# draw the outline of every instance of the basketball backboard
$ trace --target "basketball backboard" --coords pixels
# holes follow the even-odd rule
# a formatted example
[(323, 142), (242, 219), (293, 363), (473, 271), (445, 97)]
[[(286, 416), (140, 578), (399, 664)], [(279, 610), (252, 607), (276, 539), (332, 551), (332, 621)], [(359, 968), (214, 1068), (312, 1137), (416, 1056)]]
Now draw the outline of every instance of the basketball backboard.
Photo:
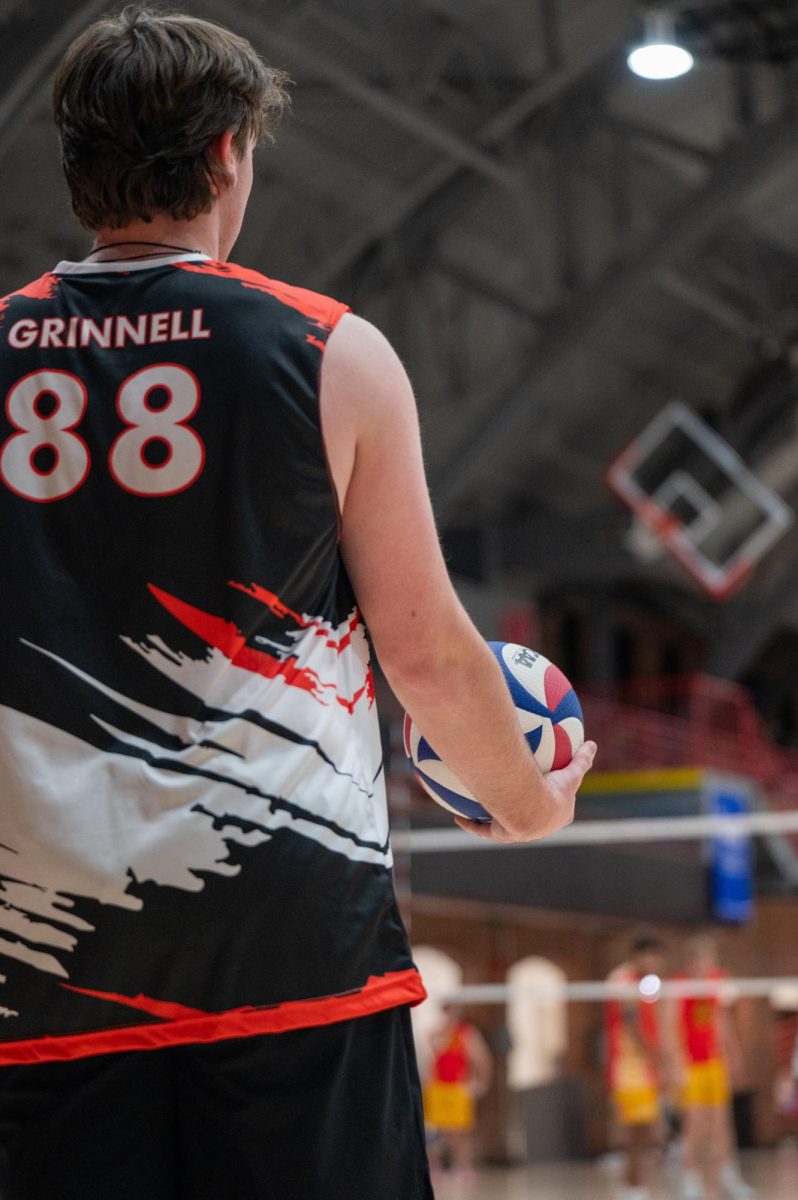
[(757, 563), (793, 522), (794, 514), (787, 504), (749, 470), (735, 450), (682, 402), (668, 404), (612, 464), (607, 475), (610, 488), (627, 504), (641, 524), (659, 539), (713, 598), (725, 599), (740, 587)]

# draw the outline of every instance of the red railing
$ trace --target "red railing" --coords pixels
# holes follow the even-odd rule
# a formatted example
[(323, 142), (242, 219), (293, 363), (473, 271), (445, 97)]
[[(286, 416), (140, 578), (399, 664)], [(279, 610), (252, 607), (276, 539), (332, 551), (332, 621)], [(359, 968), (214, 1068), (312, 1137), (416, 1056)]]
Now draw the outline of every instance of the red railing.
[[(623, 684), (582, 683), (577, 688), (585, 714), (586, 733), (600, 745), (596, 766), (597, 771), (628, 771), (685, 767), (705, 768), (738, 776), (758, 784), (763, 800), (772, 810), (798, 809), (798, 751), (779, 746), (768, 733), (747, 691), (741, 685), (707, 676), (695, 675), (675, 678), (650, 678)], [(785, 839), (798, 859), (798, 835), (787, 835)], [(411, 783), (410, 807), (421, 792)], [(424, 801), (419, 807), (425, 810), (429, 807)]]
[(706, 676), (691, 676), (674, 679), (647, 679), (625, 684), (583, 685), (579, 690), (585, 712), (587, 734), (599, 743), (600, 756), (596, 765), (602, 770), (632, 770), (677, 767), (703, 767), (742, 776), (759, 783), (772, 808), (795, 808), (798, 804), (798, 751), (778, 746), (766, 730), (746, 689), (735, 683)]

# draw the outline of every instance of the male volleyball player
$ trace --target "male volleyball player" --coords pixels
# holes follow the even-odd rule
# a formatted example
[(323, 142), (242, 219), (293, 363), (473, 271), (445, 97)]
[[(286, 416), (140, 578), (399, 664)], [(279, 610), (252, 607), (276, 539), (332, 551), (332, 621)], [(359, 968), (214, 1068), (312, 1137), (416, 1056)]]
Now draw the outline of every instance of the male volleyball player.
[(0, 678), (0, 1137), (4, 1200), (174, 1200), (255, 1200), (417, 1200), (430, 1194), (408, 1007), (424, 997), (393, 896), (379, 739), (363, 613), (389, 681), (427, 736), (494, 816), (483, 836), (507, 842), (540, 837), (568, 822), (593, 745), (544, 781), (530, 756), (497, 665), (456, 600), (439, 551), (424, 478), (412, 392), (397, 357), (379, 333), (334, 301), (226, 263), (250, 195), (253, 147), (284, 103), (283, 82), (241, 38), (204, 20), (129, 10), (94, 25), (72, 44), (55, 76), (54, 103), (73, 208), (96, 241), (83, 262), (65, 262), (0, 303), (0, 383), (6, 402), (0, 433), (0, 635), (4, 665)]
[(718, 984), (718, 990), (685, 997), (671, 1004), (672, 1041), (683, 1063), (684, 1085), (682, 1099), (683, 1121), (683, 1163), (682, 1200), (749, 1200), (755, 1193), (741, 1177), (737, 1157), (731, 1107), (730, 1061), (741, 1056), (728, 1007), (724, 1005), (721, 984), (727, 976), (720, 966), (715, 940), (711, 936), (697, 935), (687, 941), (684, 954), (684, 973), (675, 977), (679, 980), (698, 980), (705, 984)]
[(443, 1005), (443, 1023), (433, 1033), (431, 1041), (432, 1058), (428, 1076), (424, 1082), (423, 1097), (425, 1121), (434, 1134), (430, 1156), (437, 1166), (442, 1167), (446, 1159), (461, 1178), (469, 1179), (474, 1171), (477, 1103), (488, 1092), (493, 1074), (493, 1058), (484, 1036), (476, 1026), (465, 1018), (463, 1011), (456, 1004)]
[[(607, 1061), (609, 1084), (616, 1120), (625, 1136), (626, 1164), (623, 1200), (650, 1200), (650, 1192), (646, 1184), (646, 1155), (657, 1142), (657, 1128), (661, 1120), (661, 1083), (662, 1051), (656, 986), (650, 993), (641, 992), (634, 998), (609, 1000), (606, 1007)], [(609, 974), (608, 983), (638, 987), (644, 979), (662, 977), (664, 947), (660, 940), (650, 935), (641, 935), (633, 940), (627, 960)]]

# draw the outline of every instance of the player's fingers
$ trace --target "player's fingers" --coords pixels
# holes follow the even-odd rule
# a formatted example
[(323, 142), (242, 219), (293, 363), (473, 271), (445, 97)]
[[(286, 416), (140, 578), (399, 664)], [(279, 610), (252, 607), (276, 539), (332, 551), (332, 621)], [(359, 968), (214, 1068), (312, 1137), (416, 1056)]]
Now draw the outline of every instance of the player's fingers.
[(454, 816), (454, 822), (463, 830), (476, 836), (483, 837), (489, 836), (489, 832), (491, 828), (491, 824), (484, 822), (479, 822), (458, 816)]
[(578, 764), (583, 776), (589, 770), (593, 763), (597, 750), (597, 744), (593, 741), (587, 740), (579, 749), (574, 756), (570, 765)]
[(460, 817), (454, 817), (455, 823), (466, 832), (485, 840), (497, 842), (503, 840), (499, 833), (500, 827), (494, 822), (479, 822)]
[(587, 741), (577, 751), (569, 764), (565, 767), (550, 774), (556, 777), (556, 783), (561, 787), (576, 791), (585, 775), (591, 769), (597, 750), (596, 742)]

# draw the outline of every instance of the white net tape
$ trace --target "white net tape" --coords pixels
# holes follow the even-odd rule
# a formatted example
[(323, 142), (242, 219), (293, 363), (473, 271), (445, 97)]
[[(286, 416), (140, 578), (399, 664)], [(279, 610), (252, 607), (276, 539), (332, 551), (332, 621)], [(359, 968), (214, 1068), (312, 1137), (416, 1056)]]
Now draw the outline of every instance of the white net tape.
[(439, 1003), (478, 1004), (505, 1004), (512, 1000), (521, 999), (544, 1004), (554, 1001), (585, 1002), (605, 1002), (611, 999), (652, 1001), (669, 998), (715, 996), (725, 1004), (731, 1004), (744, 997), (765, 998), (782, 1007), (791, 1007), (787, 1000), (792, 999), (798, 1009), (798, 977), (727, 978), (722, 980), (662, 980), (656, 976), (647, 976), (637, 984), (602, 981), (578, 981), (550, 984), (515, 986), (507, 984), (483, 984), (467, 985), (442, 993), (430, 992), (430, 999)]
[(580, 821), (541, 841), (529, 843), (500, 844), (467, 834), (457, 828), (403, 831), (394, 832), (391, 840), (394, 853), (416, 853), (450, 851), (527, 849), (547, 846), (592, 845), (695, 840), (798, 833), (798, 811), (780, 812), (755, 812), (730, 816), (716, 815), (702, 815), (679, 817), (613, 819)]

